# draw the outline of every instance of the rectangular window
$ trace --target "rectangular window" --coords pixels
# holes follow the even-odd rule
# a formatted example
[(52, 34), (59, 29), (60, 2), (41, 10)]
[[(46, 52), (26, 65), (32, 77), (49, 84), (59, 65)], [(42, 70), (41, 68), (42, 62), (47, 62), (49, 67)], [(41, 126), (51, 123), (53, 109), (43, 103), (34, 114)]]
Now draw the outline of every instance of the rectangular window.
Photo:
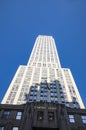
[(18, 127), (13, 127), (13, 129), (11, 130), (18, 130)]
[(70, 123), (74, 123), (75, 122), (74, 115), (69, 115), (69, 119)]
[(19, 120), (20, 120), (22, 116), (22, 112), (17, 112), (17, 114), (16, 119)]
[(69, 107), (69, 103), (67, 101), (65, 105), (68, 107)]
[(53, 119), (54, 121), (54, 112), (48, 112), (48, 120), (52, 121)]
[(4, 130), (4, 127), (0, 126), (0, 130)]
[(32, 90), (30, 94), (33, 95), (33, 94)]
[(29, 96), (29, 99), (32, 100), (33, 98), (33, 96)]
[(55, 101), (59, 101), (58, 100), (55, 96)]
[(52, 97), (53, 95), (54, 97), (54, 93), (50, 93)]
[(44, 101), (47, 101), (47, 97), (45, 95), (43, 98)]
[(64, 102), (65, 101), (64, 98), (61, 98), (61, 101)]
[(54, 101), (54, 97), (51, 97), (51, 101)]
[(43, 115), (44, 117), (43, 112), (44, 111), (38, 111), (37, 114), (37, 119), (39, 120), (43, 120)]
[(82, 120), (82, 122), (86, 124), (86, 116), (81, 116)]
[(37, 97), (35, 96), (34, 95), (33, 100), (36, 100)]
[(8, 111), (4, 111), (4, 113), (3, 113), (1, 118), (3, 119), (7, 119), (9, 116), (10, 112)]

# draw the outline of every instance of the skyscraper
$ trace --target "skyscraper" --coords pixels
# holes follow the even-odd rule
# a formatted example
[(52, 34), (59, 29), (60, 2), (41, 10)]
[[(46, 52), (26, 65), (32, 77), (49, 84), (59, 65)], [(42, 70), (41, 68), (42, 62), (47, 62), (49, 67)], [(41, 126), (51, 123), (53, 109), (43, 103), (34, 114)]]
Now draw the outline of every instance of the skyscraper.
[(65, 104), (67, 106), (74, 108), (84, 108), (84, 105), (81, 98), (76, 85), (74, 81), (73, 77), (69, 68), (62, 68), (60, 63), (57, 51), (55, 44), (55, 42), (52, 36), (43, 36), (39, 35), (36, 40), (29, 60), (26, 66), (24, 65), (20, 65), (9, 87), (2, 101), (3, 104), (21, 104), (26, 102), (26, 98), (29, 102), (52, 102), (56, 102)]

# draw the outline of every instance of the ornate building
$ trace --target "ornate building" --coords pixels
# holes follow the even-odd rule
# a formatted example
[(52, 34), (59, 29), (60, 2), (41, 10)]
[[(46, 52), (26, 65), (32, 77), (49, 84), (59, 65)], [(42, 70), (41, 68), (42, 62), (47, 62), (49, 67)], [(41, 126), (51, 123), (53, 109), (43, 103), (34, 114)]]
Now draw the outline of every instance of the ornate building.
[(0, 104), (0, 130), (41, 130), (39, 129), (44, 130), (86, 130), (86, 109), (79, 109), (66, 107), (64, 104), (51, 103), (35, 102), (29, 103), (28, 101), (28, 103), (21, 105), (14, 105), (4, 104)]

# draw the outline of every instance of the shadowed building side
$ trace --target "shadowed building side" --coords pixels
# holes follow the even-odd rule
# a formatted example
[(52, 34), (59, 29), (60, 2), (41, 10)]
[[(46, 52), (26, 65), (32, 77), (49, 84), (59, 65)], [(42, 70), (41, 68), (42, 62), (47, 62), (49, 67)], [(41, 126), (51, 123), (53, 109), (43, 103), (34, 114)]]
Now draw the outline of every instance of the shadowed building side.
[(79, 109), (66, 107), (64, 104), (52, 103), (34, 102), (31, 103), (27, 102), (26, 104), (20, 105), (14, 105), (4, 104), (0, 104), (0, 130), (41, 130), (39, 129), (44, 130), (86, 130), (86, 109)]

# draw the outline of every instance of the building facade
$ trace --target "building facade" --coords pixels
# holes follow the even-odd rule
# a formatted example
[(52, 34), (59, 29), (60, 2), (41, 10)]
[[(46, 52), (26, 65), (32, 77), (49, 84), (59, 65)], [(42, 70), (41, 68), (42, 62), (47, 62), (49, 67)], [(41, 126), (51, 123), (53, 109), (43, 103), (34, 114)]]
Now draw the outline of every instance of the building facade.
[(49, 102), (64, 104), (69, 107), (76, 108), (84, 108), (84, 104), (83, 103), (76, 85), (71, 72), (69, 68), (62, 68), (60, 62), (54, 39), (53, 38), (52, 36), (43, 36), (39, 35), (36, 40), (30, 57), (28, 62), (26, 66), (24, 65), (20, 65), (9, 87), (2, 101), (3, 104), (22, 104), (26, 102), (27, 100), (30, 102), (46, 102), (51, 103)]
[(66, 107), (64, 104), (53, 103), (39, 102), (30, 102), (32, 103), (27, 102), (26, 104), (20, 105), (14, 105), (4, 104), (0, 104), (0, 130), (86, 130), (86, 109), (79, 109)]

